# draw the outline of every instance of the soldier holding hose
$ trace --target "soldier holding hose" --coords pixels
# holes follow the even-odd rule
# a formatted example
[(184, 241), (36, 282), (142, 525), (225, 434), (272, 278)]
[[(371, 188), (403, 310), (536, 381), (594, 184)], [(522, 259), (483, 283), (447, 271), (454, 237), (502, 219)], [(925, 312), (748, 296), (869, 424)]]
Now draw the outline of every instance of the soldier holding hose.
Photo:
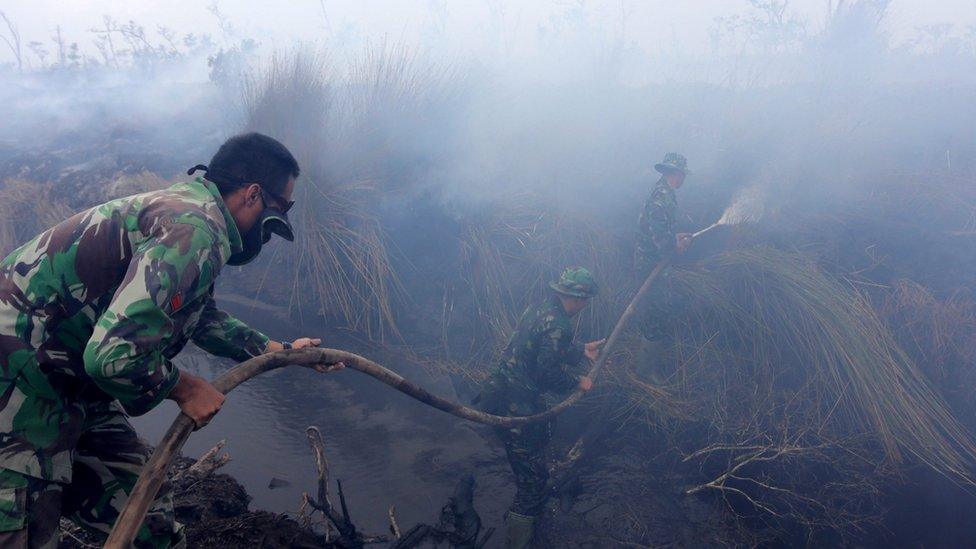
[[(546, 409), (543, 398), (546, 393), (565, 394), (577, 388), (587, 391), (592, 388), (592, 380), (585, 376), (583, 357), (595, 362), (604, 340), (581, 344), (574, 342), (571, 319), (584, 309), (597, 292), (597, 286), (590, 272), (582, 267), (565, 269), (558, 282), (549, 283), (553, 293), (542, 302), (528, 308), (522, 315), (499, 364), (489, 378), (479, 398), (479, 404), (491, 414), (521, 416), (536, 414)], [(495, 430), (503, 443), (516, 480), (516, 496), (507, 517), (507, 547), (520, 549), (531, 545), (536, 523), (547, 499), (548, 470), (546, 452), (550, 437), (550, 421), (545, 421), (509, 427), (499, 427)]]
[[(107, 535), (150, 453), (146, 445), (137, 435), (125, 416), (144, 414), (165, 399), (172, 399), (199, 427), (207, 423), (220, 408), (225, 397), (202, 378), (180, 370), (171, 362), (189, 340), (213, 355), (242, 360), (271, 351), (317, 345), (320, 341), (303, 337), (290, 344), (276, 342), (215, 307), (214, 283), (224, 265), (243, 265), (255, 257), (273, 233), (293, 241), (293, 232), (287, 216), (300, 166), (285, 146), (270, 137), (252, 133), (231, 138), (218, 150), (208, 166), (197, 166), (206, 176), (162, 190), (114, 200), (75, 215), (25, 243), (0, 263), (0, 547), (57, 547), (60, 516), (64, 515), (95, 531)], [(171, 494), (165, 488), (159, 493), (135, 542), (138, 547), (164, 547), (183, 544), (182, 528), (174, 519)]]
[[(639, 274), (637, 279), (641, 280), (660, 262), (669, 260), (673, 255), (685, 252), (693, 243), (693, 236), (688, 233), (675, 233), (677, 202), (676, 191), (683, 186), (686, 176), (690, 174), (686, 159), (683, 155), (671, 152), (666, 154), (663, 160), (654, 166), (660, 176), (646, 200), (639, 218), (636, 253), (636, 267)], [(666, 266), (662, 270), (659, 282), (653, 286), (641, 308), (640, 330), (642, 337), (637, 362), (641, 369), (648, 371), (656, 382), (663, 382), (657, 363), (661, 350), (661, 340), (665, 337), (669, 321), (674, 311), (680, 308), (678, 297), (671, 287), (670, 267)]]

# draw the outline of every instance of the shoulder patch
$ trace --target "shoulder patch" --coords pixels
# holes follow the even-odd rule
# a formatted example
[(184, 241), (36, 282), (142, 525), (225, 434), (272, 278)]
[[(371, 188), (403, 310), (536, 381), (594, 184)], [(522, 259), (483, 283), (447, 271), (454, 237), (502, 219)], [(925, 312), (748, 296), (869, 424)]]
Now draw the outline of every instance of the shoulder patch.
[(182, 291), (178, 291), (172, 298), (170, 301), (170, 306), (171, 312), (175, 312), (179, 310), (184, 304), (184, 300)]

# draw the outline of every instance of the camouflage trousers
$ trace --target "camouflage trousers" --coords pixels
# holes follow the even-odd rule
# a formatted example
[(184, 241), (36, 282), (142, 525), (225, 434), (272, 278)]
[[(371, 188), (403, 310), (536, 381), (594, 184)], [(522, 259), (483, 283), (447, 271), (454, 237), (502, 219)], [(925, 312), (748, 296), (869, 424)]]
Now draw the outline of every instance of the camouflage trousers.
[[(652, 284), (639, 306), (637, 316), (638, 329), (644, 338), (651, 341), (658, 341), (667, 337), (669, 330), (673, 328), (674, 315), (686, 306), (686, 299), (681, 293), (675, 291), (672, 268), (667, 265), (662, 271), (658, 277)], [(635, 293), (645, 279), (641, 277), (634, 288)], [(647, 268), (646, 273), (650, 272), (651, 268)]]
[[(71, 483), (62, 483), (44, 480), (7, 469), (0, 469), (0, 548), (56, 548), (59, 544), (59, 518), (64, 515), (101, 538), (107, 536), (149, 456), (150, 449), (138, 436), (124, 415), (106, 405), (101, 411), (89, 413), (84, 430), (73, 453)], [(168, 547), (185, 545), (182, 526), (175, 522), (171, 486), (165, 483), (149, 511), (135, 543), (136, 547)]]
[(511, 467), (515, 477), (516, 493), (511, 511), (526, 516), (537, 516), (542, 513), (548, 496), (547, 491), (549, 476), (547, 461), (547, 451), (551, 436), (551, 424), (546, 422), (518, 426), (513, 428), (497, 428), (496, 433), (503, 443)]

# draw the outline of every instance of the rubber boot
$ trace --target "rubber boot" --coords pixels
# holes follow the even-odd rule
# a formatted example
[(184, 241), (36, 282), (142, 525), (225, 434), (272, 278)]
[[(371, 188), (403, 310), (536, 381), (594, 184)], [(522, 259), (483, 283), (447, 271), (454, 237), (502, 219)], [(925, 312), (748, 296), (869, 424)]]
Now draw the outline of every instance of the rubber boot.
[(519, 514), (509, 511), (505, 518), (507, 528), (506, 549), (527, 549), (531, 547), (535, 531), (536, 517)]

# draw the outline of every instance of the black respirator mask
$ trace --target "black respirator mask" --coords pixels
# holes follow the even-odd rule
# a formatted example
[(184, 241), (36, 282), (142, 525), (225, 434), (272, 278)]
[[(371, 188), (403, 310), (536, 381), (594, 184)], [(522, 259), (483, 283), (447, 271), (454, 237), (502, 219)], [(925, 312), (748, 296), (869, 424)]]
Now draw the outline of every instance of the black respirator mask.
[[(265, 207), (250, 230), (241, 235), (243, 247), (242, 251), (232, 254), (226, 264), (233, 266), (239, 266), (251, 262), (260, 252), (264, 244), (271, 240), (272, 234), (276, 234), (288, 241), (294, 241), (294, 232), (285, 212), (269, 207), (267, 198), (268, 192), (262, 189), (262, 197)], [(206, 171), (205, 178), (215, 183), (242, 187), (246, 187), (248, 183), (231, 174), (218, 170), (211, 170), (202, 164), (188, 170), (187, 174), (192, 175), (196, 170)]]

